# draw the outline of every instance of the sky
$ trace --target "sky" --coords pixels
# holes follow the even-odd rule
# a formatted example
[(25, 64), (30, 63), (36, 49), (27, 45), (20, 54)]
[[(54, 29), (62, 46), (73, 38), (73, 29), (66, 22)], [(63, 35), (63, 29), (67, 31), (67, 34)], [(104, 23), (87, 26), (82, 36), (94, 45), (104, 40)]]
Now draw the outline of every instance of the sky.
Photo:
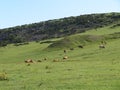
[(0, 0), (0, 29), (11, 27), (19, 25), (29, 24), (44, 21), (49, 20), (62, 18), (72, 16), (77, 16), (85, 14), (102, 13), (116, 12), (120, 12), (120, 0)]

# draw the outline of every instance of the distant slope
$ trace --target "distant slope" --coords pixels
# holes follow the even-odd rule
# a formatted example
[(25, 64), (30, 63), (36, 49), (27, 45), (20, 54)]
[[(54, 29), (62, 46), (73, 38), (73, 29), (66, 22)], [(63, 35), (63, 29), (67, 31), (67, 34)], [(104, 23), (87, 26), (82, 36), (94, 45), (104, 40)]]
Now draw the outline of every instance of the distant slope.
[(104, 40), (104, 37), (99, 35), (100, 36), (96, 35), (76, 35), (74, 36), (70, 36), (66, 37), (63, 39), (55, 42), (48, 47), (49, 48), (72, 48), (80, 46), (84, 46), (91, 43), (100, 41)]
[(84, 46), (95, 43), (99, 43), (99, 45), (102, 41), (106, 41), (114, 39), (120, 39), (120, 27), (110, 28), (115, 26), (116, 25), (111, 25), (113, 26), (109, 26), (102, 28), (97, 28), (99, 29), (95, 30), (96, 29), (88, 31), (84, 33), (72, 35), (66, 37), (62, 39), (55, 42), (54, 42), (47, 47), (50, 48), (62, 48), (60, 49), (65, 48), (72, 48), (80, 46)]
[(61, 19), (50, 20), (42, 22), (36, 23), (25, 25), (19, 26), (8, 28), (7, 28), (0, 30), (0, 46), (4, 46), (8, 44), (9, 43), (16, 43), (25, 42), (41, 40), (51, 38), (67, 36), (73, 34), (84, 32), (91, 29), (97, 29), (97, 28), (106, 26), (111, 24), (115, 24), (115, 23), (119, 26), (120, 17), (120, 13), (103, 13), (101, 14), (96, 14), (82, 15), (74, 17), (61, 18)]

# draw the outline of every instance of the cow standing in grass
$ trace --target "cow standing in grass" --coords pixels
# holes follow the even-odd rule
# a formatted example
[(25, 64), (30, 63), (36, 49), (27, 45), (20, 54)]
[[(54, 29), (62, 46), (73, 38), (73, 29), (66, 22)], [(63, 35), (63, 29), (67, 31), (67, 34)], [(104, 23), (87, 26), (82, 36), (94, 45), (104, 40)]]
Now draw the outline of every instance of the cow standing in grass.
[(68, 59), (68, 57), (66, 56), (64, 56), (63, 59)]
[(99, 48), (105, 48), (106, 43), (107, 45), (106, 41), (101, 41), (101, 45), (100, 43)]
[(80, 48), (83, 48), (83, 46), (81, 45), (77, 46)]
[(65, 53), (68, 51), (64, 50), (64, 54)]
[(27, 59), (29, 60), (25, 60), (25, 63), (33, 63), (33, 60), (31, 59)]
[(102, 44), (98, 46), (100, 47), (98, 48), (104, 48), (106, 47)]

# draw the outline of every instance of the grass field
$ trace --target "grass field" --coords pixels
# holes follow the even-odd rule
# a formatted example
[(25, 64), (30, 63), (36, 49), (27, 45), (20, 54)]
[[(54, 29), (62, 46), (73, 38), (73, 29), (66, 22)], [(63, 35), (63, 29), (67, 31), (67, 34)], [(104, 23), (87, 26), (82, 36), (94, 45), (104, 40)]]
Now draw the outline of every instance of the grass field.
[[(69, 48), (66, 48), (67, 51), (68, 52), (64, 53), (62, 48), (58, 49), (59, 48), (47, 48), (51, 43), (44, 43), (40, 44), (40, 42), (36, 43), (37, 42), (31, 42), (27, 45), (17, 46), (9, 45), (6, 47), (1, 47), (0, 50), (0, 73), (6, 73), (7, 80), (0, 80), (0, 90), (120, 90), (120, 38), (115, 38), (117, 39), (108, 39), (107, 41), (106, 48), (104, 49), (99, 49), (99, 47), (98, 47), (100, 43), (99, 41), (89, 43), (82, 48), (74, 47), (74, 50), (69, 50)], [(120, 32), (120, 28), (119, 27), (111, 29), (108, 27), (104, 27), (106, 28), (101, 28), (97, 30), (93, 30), (86, 32), (80, 35), (104, 35), (111, 34), (116, 32)], [(43, 62), (39, 62), (33, 63), (29, 65), (29, 66), (23, 62), (27, 59), (40, 60)], [(69, 56), (67, 60), (65, 60), (61, 59), (65, 56)], [(57, 62), (53, 62), (54, 59), (57, 59)], [(60, 39), (55, 39), (56, 42)], [(42, 59), (47, 58), (47, 61)]]

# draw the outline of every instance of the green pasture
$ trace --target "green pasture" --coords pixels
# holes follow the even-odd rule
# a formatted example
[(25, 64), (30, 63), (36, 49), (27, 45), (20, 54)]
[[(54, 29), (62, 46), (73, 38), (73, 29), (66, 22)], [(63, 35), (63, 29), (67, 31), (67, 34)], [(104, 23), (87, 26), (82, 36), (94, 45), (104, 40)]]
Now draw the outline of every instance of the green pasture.
[[(0, 90), (120, 90), (120, 38), (115, 38), (117, 39), (107, 39), (106, 41), (107, 43), (104, 48), (99, 49), (100, 41), (92, 42), (88, 43), (83, 47), (85, 48), (79, 48), (75, 45), (74, 50), (70, 50), (69, 48), (48, 48), (53, 42), (51, 41), (58, 41), (62, 39), (52, 39), (45, 41), (35, 42), (31, 42), (27, 45), (15, 46), (11, 44), (6, 47), (1, 47), (0, 50), (0, 73), (6, 73), (6, 76), (7, 80), (0, 80)], [(97, 30), (92, 30), (79, 35), (103, 35), (112, 34), (116, 32), (120, 32), (120, 28), (114, 28), (104, 27)], [(35, 62), (28, 65), (29, 64), (27, 64), (23, 62), (27, 59), (33, 59)], [(63, 59), (64, 55), (68, 57), (68, 59), (64, 60)], [(66, 53), (63, 52), (64, 49), (66, 49)], [(37, 62), (37, 60), (41, 60), (41, 62)], [(53, 60), (58, 60), (54, 63)], [(45, 61), (44, 58), (48, 58)], [(73, 35), (73, 36), (77, 36), (78, 34), (77, 35)], [(50, 41), (52, 42), (47, 42)]]

